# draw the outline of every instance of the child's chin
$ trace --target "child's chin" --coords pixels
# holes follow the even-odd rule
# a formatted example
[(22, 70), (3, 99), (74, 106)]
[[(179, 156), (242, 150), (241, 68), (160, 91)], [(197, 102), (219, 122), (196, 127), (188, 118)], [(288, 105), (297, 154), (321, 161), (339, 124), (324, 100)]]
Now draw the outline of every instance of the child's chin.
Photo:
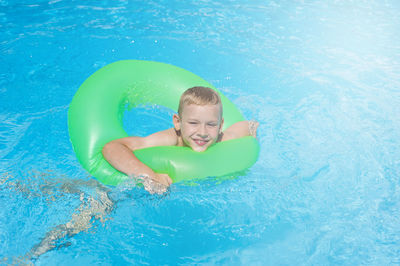
[(206, 146), (191, 146), (192, 150), (196, 152), (202, 152), (204, 151), (209, 147), (205, 145)]

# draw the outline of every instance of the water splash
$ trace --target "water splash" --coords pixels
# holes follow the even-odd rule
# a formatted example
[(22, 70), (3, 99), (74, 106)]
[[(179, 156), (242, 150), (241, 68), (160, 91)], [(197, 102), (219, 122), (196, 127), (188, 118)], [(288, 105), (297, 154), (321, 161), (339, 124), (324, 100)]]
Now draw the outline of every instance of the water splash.
[(151, 179), (149, 176), (145, 175), (129, 175), (130, 179), (119, 185), (119, 189), (130, 188), (142, 185), (144, 189), (150, 193), (151, 194), (157, 194), (161, 195), (167, 192), (168, 188), (168, 186), (159, 183)]

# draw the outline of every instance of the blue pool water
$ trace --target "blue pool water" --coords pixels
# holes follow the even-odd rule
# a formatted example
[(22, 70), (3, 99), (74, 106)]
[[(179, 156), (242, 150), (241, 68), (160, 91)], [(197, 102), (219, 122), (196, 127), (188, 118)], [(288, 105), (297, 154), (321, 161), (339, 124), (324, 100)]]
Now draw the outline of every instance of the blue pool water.
[[(190, 1), (128, 1), (0, 0), (0, 264), (20, 263), (42, 265), (205, 264), (247, 265), (400, 265), (400, 36), (400, 5), (398, 1)], [(67, 129), (67, 110), (74, 93), (86, 78), (104, 65), (122, 59), (154, 60), (182, 67), (208, 80), (223, 91), (242, 111), (246, 117), (260, 121), (258, 136), (261, 147), (259, 161), (244, 175), (219, 183), (211, 178), (194, 187), (175, 183), (165, 195), (151, 195), (142, 189), (129, 186), (106, 188), (100, 185), (81, 168), (71, 147)], [(127, 112), (124, 122), (129, 133), (142, 135), (171, 126), (168, 111), (146, 108)], [(39, 247), (50, 247), (39, 256), (32, 255)]]

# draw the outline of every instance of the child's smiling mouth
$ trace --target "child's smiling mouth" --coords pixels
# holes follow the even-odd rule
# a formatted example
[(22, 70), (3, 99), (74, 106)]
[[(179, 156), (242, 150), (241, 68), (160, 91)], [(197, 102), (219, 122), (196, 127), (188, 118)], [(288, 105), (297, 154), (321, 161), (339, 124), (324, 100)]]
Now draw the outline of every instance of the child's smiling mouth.
[(194, 142), (199, 146), (203, 146), (207, 144), (209, 140), (199, 139), (193, 139)]

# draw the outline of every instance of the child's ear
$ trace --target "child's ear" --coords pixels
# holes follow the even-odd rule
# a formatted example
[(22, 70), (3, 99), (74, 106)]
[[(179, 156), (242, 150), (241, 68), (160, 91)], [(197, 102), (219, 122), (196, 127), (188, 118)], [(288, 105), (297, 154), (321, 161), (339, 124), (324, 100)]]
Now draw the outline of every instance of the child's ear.
[(219, 133), (221, 133), (223, 128), (224, 122), (224, 118), (222, 118), (220, 126)]
[(178, 114), (174, 114), (173, 117), (173, 122), (175, 130), (179, 131), (181, 128), (181, 120)]

